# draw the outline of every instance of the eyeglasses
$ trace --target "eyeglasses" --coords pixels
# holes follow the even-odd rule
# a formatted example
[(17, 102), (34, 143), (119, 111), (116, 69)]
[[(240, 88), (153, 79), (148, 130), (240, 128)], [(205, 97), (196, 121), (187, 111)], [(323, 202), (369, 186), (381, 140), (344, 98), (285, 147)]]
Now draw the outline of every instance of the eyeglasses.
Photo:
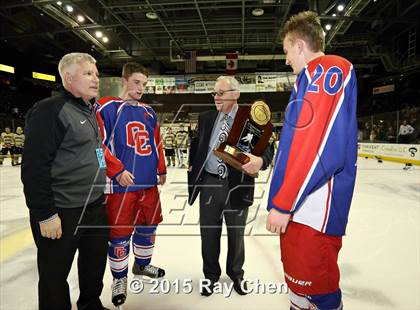
[(216, 97), (217, 94), (220, 98), (221, 97), (227, 92), (236, 91), (236, 89), (230, 89), (228, 90), (221, 90), (217, 92), (211, 92), (211, 95), (214, 97)]

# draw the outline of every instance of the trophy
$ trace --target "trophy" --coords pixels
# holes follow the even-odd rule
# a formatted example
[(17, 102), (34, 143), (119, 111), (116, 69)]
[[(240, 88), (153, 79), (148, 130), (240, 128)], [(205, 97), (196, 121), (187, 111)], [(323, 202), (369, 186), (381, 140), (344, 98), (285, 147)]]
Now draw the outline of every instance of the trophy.
[(242, 169), (242, 165), (248, 163), (251, 159), (244, 153), (250, 153), (256, 156), (261, 156), (267, 146), (267, 145), (272, 133), (271, 113), (269, 107), (264, 101), (259, 100), (254, 102), (251, 106), (239, 106), (236, 116), (226, 141), (220, 144), (217, 148), (213, 150), (214, 154), (231, 166), (253, 177), (257, 177), (259, 173), (253, 174), (248, 174)]

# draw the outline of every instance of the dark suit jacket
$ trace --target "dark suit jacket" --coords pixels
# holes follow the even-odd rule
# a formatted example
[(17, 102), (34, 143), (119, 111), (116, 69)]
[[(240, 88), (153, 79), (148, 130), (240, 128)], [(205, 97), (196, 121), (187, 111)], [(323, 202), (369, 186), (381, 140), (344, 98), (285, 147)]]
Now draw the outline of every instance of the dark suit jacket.
[[(190, 146), (189, 159), (189, 166), (192, 166), (192, 170), (188, 174), (189, 204), (192, 205), (199, 193), (202, 186), (203, 174), (206, 172), (204, 168), (213, 127), (218, 114), (218, 110), (213, 110), (200, 113), (198, 120), (198, 136), (192, 139)], [(228, 197), (231, 207), (241, 209), (249, 206), (253, 204), (254, 194), (254, 187), (255, 179), (232, 167), (228, 165), (228, 180), (230, 191), (229, 197)], [(269, 144), (262, 155), (263, 163), (262, 170), (265, 170), (270, 164), (272, 160), (274, 152), (273, 144)]]

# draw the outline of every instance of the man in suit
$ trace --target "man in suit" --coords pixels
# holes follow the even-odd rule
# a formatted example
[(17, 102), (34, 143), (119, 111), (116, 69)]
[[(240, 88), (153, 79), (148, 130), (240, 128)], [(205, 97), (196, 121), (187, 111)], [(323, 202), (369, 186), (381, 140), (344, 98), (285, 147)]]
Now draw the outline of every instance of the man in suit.
[[(198, 121), (198, 136), (191, 141), (188, 178), (189, 188), (189, 205), (193, 204), (198, 194), (201, 193), (199, 201), (200, 209), (200, 228), (202, 244), (203, 272), (210, 285), (203, 286), (201, 292), (202, 296), (210, 296), (213, 292), (214, 285), (218, 280), (221, 274), (221, 269), (219, 264), (220, 244), (223, 216), (226, 220), (228, 239), (228, 249), (226, 269), (227, 275), (232, 279), (235, 291), (241, 295), (245, 295), (247, 290), (246, 284), (243, 280), (244, 272), (242, 268), (244, 263), (244, 233), (248, 212), (248, 207), (252, 205), (254, 194), (254, 179), (246, 174), (227, 165), (213, 154), (213, 149), (219, 145), (221, 136), (228, 134), (238, 109), (237, 101), (240, 96), (239, 83), (234, 77), (226, 76), (220, 76), (216, 81), (213, 94), (216, 110), (207, 111), (200, 114)], [(249, 153), (250, 161), (241, 167), (248, 173), (253, 174), (268, 167), (273, 157), (273, 149), (270, 144), (260, 158)]]

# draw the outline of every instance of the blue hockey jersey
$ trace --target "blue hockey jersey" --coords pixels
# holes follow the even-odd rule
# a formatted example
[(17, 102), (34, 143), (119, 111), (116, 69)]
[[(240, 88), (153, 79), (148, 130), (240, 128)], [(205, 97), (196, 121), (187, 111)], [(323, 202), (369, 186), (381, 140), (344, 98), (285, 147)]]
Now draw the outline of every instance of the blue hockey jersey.
[[(103, 145), (107, 167), (107, 180), (106, 193), (113, 193), (130, 192), (152, 187), (157, 185), (157, 175), (166, 174), (166, 167), (160, 133), (159, 125), (154, 111), (150, 106), (137, 102), (133, 103), (114, 97), (104, 97), (97, 101), (96, 106), (96, 115), (103, 139)], [(128, 171), (134, 175), (134, 185), (128, 187), (123, 187), (116, 181), (116, 177), (125, 170)]]
[(330, 55), (317, 58), (309, 62), (305, 68), (299, 73), (287, 107), (269, 195), (268, 210), (274, 208), (280, 212), (292, 214), (292, 221), (304, 224), (329, 235), (340, 236), (345, 234), (355, 181), (357, 156), (357, 122), (356, 117), (357, 95), (357, 83), (355, 74), (352, 64), (339, 56)]

